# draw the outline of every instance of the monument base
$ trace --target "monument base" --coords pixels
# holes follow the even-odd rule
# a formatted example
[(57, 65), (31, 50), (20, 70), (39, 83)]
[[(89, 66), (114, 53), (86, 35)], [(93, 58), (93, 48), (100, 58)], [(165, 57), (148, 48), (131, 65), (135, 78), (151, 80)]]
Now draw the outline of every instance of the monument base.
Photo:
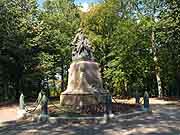
[(95, 104), (104, 103), (106, 98), (105, 98), (108, 93), (103, 87), (99, 69), (99, 64), (95, 62), (91, 61), (76, 61), (71, 64), (69, 70), (68, 82), (68, 86), (66, 90), (60, 94), (60, 105), (62, 106), (64, 105), (75, 106), (90, 105)]
[(105, 103), (106, 97), (107, 94), (99, 95), (90, 94), (86, 93), (88, 94), (82, 93), (84, 94), (80, 93), (79, 94), (77, 93), (75, 94), (61, 94), (60, 97), (60, 105), (63, 106), (67, 105), (68, 106), (77, 106), (90, 105), (102, 103)]

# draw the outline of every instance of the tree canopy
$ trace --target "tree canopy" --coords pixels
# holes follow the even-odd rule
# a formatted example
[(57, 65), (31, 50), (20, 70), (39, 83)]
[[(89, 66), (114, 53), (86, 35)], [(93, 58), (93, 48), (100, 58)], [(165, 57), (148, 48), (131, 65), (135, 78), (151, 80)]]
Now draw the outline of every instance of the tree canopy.
[[(65, 90), (67, 83), (68, 68), (71, 62), (71, 48), (70, 44), (77, 30), (80, 26), (92, 43), (96, 60), (100, 64), (101, 72), (105, 88), (115, 95), (128, 96), (133, 96), (136, 90), (142, 93), (147, 90), (151, 96), (180, 96), (180, 27), (179, 22), (180, 18), (180, 2), (177, 0), (152, 0), (148, 1), (144, 0), (103, 0), (96, 4), (92, 4), (88, 12), (82, 12), (79, 7), (73, 0), (46, 0), (41, 8), (37, 6), (37, 0), (16, 1), (12, 0), (1, 0), (0, 3), (0, 96), (0, 101), (13, 100), (17, 99), (22, 90), (27, 96), (32, 97), (36, 96), (41, 87), (41, 80), (47, 76), (51, 84), (49, 89), (57, 94)], [(59, 83), (57, 77), (57, 73), (60, 76)]]

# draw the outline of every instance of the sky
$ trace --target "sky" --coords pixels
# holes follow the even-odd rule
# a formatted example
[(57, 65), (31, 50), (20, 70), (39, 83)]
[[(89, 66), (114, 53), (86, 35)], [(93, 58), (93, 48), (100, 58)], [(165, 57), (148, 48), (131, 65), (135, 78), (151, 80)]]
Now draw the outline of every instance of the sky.
[[(85, 12), (87, 12), (89, 8), (89, 4), (98, 2), (98, 0), (75, 0), (75, 4), (81, 5), (79, 4), (83, 5), (82, 6), (81, 10)], [(41, 7), (42, 5), (42, 3), (46, 0), (38, 0), (38, 3)]]
[(89, 8), (89, 4), (96, 2), (98, 0), (75, 0), (75, 4), (81, 5), (82, 7), (83, 8), (79, 8), (84, 12), (87, 12)]

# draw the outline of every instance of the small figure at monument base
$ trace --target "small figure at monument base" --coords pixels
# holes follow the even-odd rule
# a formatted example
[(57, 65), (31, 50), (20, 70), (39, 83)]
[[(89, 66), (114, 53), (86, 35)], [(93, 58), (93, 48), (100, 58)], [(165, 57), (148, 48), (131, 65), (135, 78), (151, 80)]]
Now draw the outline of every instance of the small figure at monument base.
[(38, 120), (42, 122), (46, 122), (48, 119), (48, 99), (45, 93), (42, 93), (42, 100), (40, 101), (41, 109), (41, 114), (39, 115), (39, 119)]
[(21, 119), (25, 118), (28, 114), (25, 109), (24, 95), (22, 91), (19, 99), (19, 108), (17, 112), (17, 119)]

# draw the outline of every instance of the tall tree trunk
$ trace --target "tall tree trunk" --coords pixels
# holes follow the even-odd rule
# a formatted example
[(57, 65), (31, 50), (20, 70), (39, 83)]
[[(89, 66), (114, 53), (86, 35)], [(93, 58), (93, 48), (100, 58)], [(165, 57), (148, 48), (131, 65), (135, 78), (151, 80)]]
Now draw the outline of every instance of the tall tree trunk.
[(176, 82), (177, 88), (177, 92), (176, 96), (179, 97), (180, 97), (180, 72), (177, 71), (176, 76)]
[(124, 88), (125, 92), (124, 90), (124, 96), (127, 96), (129, 94), (128, 91), (128, 84), (127, 80), (124, 80)]
[(7, 81), (4, 85), (4, 93), (3, 98), (4, 96), (4, 101), (8, 101), (8, 97), (7, 93), (8, 89), (8, 83)]
[(153, 54), (153, 58), (155, 65), (155, 69), (156, 77), (158, 88), (158, 97), (163, 97), (162, 85), (160, 75), (160, 68), (158, 64), (157, 51), (156, 45), (155, 42), (155, 34), (154, 30), (152, 30), (151, 37), (151, 42)]
[(65, 87), (67, 88), (68, 82), (68, 78), (69, 80), (68, 76), (69, 74), (68, 67), (70, 66), (66, 66), (66, 76), (67, 80), (66, 78), (66, 83)]
[(64, 91), (64, 58), (62, 58), (61, 63), (61, 90)]
[(16, 100), (17, 102), (20, 96), (20, 81), (18, 79), (16, 82), (16, 88), (15, 86), (16, 92), (16, 94), (15, 97)]
[(56, 84), (54, 77), (53, 78), (53, 85), (54, 89), (53, 92), (53, 96), (56, 96), (57, 93)]
[[(47, 97), (49, 98), (51, 95), (49, 85), (49, 84), (48, 82), (48, 87), (46, 93), (47, 91)], [(47, 75), (46, 79), (47, 77), (47, 83), (48, 81), (49, 83), (49, 79)]]

